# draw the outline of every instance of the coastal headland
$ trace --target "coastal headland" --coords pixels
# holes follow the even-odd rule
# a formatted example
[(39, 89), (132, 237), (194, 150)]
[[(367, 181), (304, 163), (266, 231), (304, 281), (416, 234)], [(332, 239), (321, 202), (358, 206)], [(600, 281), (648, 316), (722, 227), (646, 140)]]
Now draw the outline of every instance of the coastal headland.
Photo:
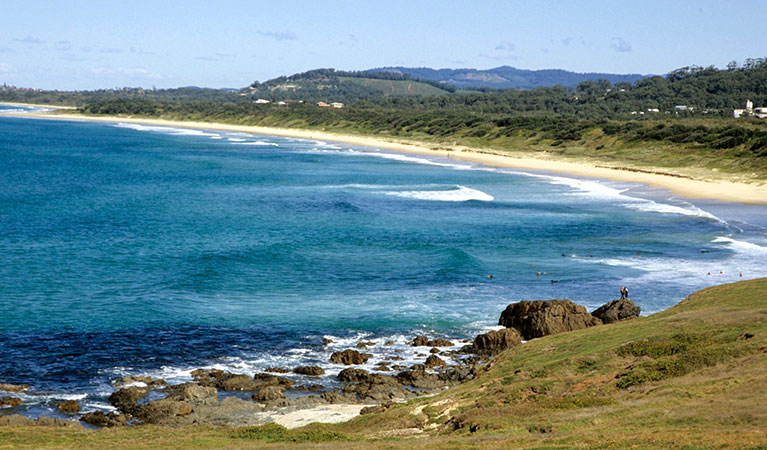
[(449, 158), (496, 167), (549, 172), (585, 177), (646, 184), (653, 187), (667, 189), (674, 194), (693, 199), (707, 199), (746, 204), (767, 204), (767, 184), (738, 175), (711, 170), (656, 167), (636, 167), (621, 163), (563, 156), (542, 151), (538, 152), (502, 151), (455, 145), (434, 144), (406, 139), (347, 134), (316, 130), (238, 125), (223, 123), (152, 119), (124, 116), (96, 116), (73, 113), (67, 109), (53, 112), (14, 113), (13, 115), (51, 119), (78, 120), (115, 123), (120, 122), (159, 126), (217, 130), (318, 140), (344, 143), (352, 145), (379, 148), (397, 152)]
[[(30, 421), (13, 415), (1, 417), (8, 426), (0, 427), (0, 448), (80, 448), (87, 446), (118, 448), (269, 448), (289, 445), (343, 448), (478, 448), (607, 446), (617, 448), (680, 448), (684, 447), (757, 448), (767, 443), (764, 426), (767, 409), (762, 384), (767, 364), (767, 277), (699, 290), (668, 310), (640, 318), (630, 302), (612, 301), (590, 315), (581, 307), (563, 300), (515, 303), (504, 311), (499, 321), (505, 328), (476, 337), (472, 351), (491, 350), (492, 358), (478, 363), (473, 375), (457, 386), (399, 403), (382, 403), (347, 423), (303, 425), (323, 414), (323, 406), (284, 414), (284, 424), (300, 428), (290, 429), (278, 424), (237, 427), (183, 426), (181, 421), (210, 405), (205, 403), (214, 389), (209, 383), (239, 383), (247, 380), (200, 371), (198, 384), (172, 388), (167, 398), (139, 404), (141, 387), (124, 388), (111, 398), (120, 410), (133, 408), (137, 414), (155, 414), (180, 423), (181, 428), (151, 425), (86, 430), (61, 421), (47, 420)], [(348, 370), (351, 392), (358, 393), (368, 389), (362, 372)], [(417, 338), (413, 345), (429, 343)], [(3, 390), (25, 387), (4, 386)]]

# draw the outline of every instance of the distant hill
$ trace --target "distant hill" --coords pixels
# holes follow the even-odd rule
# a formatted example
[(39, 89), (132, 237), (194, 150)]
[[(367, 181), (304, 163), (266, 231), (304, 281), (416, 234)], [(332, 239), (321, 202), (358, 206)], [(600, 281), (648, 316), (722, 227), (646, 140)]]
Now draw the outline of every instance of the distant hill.
[(370, 73), (390, 73), (409, 76), (418, 79), (426, 79), (448, 84), (463, 89), (491, 88), (500, 89), (530, 89), (560, 85), (566, 87), (572, 87), (584, 81), (605, 79), (614, 84), (620, 82), (632, 83), (651, 75), (631, 74), (579, 73), (556, 69), (540, 70), (531, 70), (519, 69), (508, 66), (501, 66), (491, 69), (484, 70), (472, 69), (440, 69), (396, 67), (384, 67), (367, 70)]
[(415, 79), (409, 75), (384, 72), (375, 73), (338, 71), (331, 69), (318, 69), (287, 76), (283, 76), (260, 83), (255, 81), (250, 87), (243, 90), (251, 96), (273, 101), (284, 100), (325, 101), (342, 101), (386, 97), (403, 97), (444, 95), (456, 91), (455, 87), (431, 80), (423, 80)]

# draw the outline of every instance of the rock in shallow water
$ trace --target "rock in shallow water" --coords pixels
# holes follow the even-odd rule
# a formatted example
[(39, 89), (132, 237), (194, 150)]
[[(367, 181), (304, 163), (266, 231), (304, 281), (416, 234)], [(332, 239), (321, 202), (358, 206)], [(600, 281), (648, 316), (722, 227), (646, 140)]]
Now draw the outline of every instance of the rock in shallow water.
[(351, 365), (355, 365), (364, 364), (368, 359), (372, 357), (372, 354), (365, 353), (361, 353), (355, 350), (348, 349), (343, 351), (335, 352), (330, 357), (331, 362), (338, 364)]

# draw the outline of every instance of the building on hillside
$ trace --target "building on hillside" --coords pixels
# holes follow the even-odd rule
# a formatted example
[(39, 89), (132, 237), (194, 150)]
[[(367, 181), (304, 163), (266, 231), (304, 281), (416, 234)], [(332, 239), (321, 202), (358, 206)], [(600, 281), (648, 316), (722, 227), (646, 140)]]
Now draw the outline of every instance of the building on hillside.
[(321, 101), (319, 102), (317, 102), (317, 106), (320, 107), (330, 107), (331, 105), (325, 102)]
[(259, 104), (267, 104), (272, 103), (268, 100), (259, 98), (255, 101), (252, 103)]
[(343, 108), (344, 106), (344, 104), (339, 102), (335, 102), (331, 103), (331, 105), (333, 108)]
[(750, 116), (760, 118), (767, 118), (767, 107), (758, 107), (754, 108), (751, 99), (746, 101), (745, 109), (735, 109), (733, 115), (734, 118), (739, 118), (745, 116)]

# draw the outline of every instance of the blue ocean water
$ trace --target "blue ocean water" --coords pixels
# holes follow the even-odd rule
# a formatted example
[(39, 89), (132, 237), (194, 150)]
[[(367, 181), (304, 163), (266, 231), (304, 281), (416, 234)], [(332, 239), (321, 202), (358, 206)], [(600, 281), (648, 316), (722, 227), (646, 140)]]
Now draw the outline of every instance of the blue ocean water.
[[(191, 369), (210, 366), (250, 374), (273, 366), (323, 365), (329, 382), (341, 368), (329, 363), (327, 350), (345, 349), (362, 340), (376, 342), (368, 370), (387, 356), (402, 356), (407, 363), (422, 360), (406, 342), (417, 334), (460, 340), (492, 327), (506, 304), (525, 299), (569, 298), (592, 309), (615, 297), (623, 284), (646, 314), (670, 307), (694, 291), (707, 286), (767, 275), (767, 208), (712, 202), (695, 202), (640, 185), (491, 168), (440, 158), (428, 158), (325, 142), (206, 130), (6, 117), (0, 119), (0, 383), (28, 383), (34, 388), (23, 397), (27, 414), (45, 413), (58, 398), (80, 398), (85, 410), (106, 409), (111, 380), (124, 375), (150, 374), (174, 381), (188, 380)], [(336, 343), (323, 347), (322, 337), (331, 337)]]

